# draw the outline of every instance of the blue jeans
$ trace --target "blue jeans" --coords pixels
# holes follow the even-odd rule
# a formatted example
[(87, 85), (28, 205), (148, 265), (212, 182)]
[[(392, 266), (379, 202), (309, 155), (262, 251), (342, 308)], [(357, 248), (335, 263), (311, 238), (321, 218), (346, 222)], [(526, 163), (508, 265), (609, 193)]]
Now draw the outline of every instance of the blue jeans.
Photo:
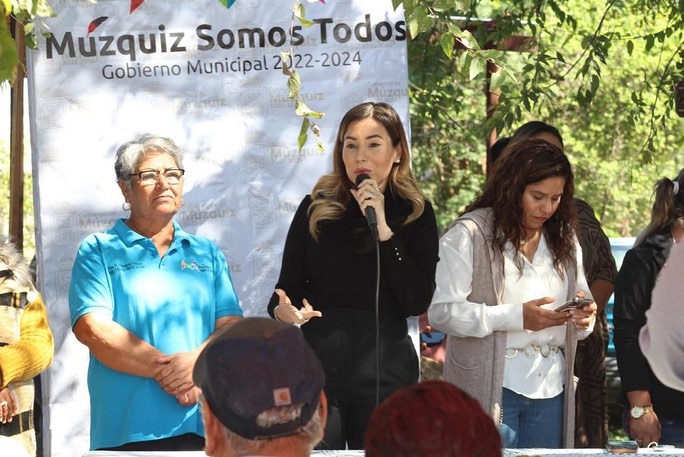
[(502, 401), (503, 411), (503, 421), (499, 428), (505, 448), (560, 448), (562, 443), (563, 427), (563, 393), (549, 399), (531, 399), (504, 388)]

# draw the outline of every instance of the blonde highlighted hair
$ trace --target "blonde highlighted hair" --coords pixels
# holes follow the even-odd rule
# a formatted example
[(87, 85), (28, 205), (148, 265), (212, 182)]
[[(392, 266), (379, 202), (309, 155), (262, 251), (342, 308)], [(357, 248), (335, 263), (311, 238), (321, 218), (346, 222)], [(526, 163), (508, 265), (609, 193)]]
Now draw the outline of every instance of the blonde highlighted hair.
[(356, 185), (348, 179), (343, 160), (343, 150), (344, 138), (350, 124), (364, 119), (371, 118), (378, 122), (386, 129), (394, 147), (400, 147), (400, 155), (399, 162), (393, 164), (388, 180), (387, 186), (391, 193), (396, 195), (409, 202), (412, 209), (404, 224), (414, 221), (422, 214), (425, 206), (425, 199), (417, 184), (410, 167), (408, 142), (402, 122), (397, 112), (388, 104), (380, 102), (367, 102), (356, 106), (349, 110), (341, 120), (335, 142), (333, 154), (333, 171), (321, 177), (316, 184), (311, 192), (312, 202), (309, 208), (309, 231), (312, 237), (317, 240), (319, 233), (319, 223), (328, 220), (336, 220), (342, 217), (352, 197), (350, 190)]

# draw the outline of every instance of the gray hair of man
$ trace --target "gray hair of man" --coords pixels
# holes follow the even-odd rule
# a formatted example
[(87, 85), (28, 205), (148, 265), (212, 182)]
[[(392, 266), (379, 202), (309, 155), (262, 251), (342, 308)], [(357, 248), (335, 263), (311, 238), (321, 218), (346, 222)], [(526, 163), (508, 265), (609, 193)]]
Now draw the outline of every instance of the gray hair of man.
[[(320, 405), (307, 424), (302, 427), (294, 434), (269, 439), (249, 440), (233, 432), (226, 427), (222, 426), (227, 445), (237, 457), (241, 457), (258, 454), (267, 446), (271, 446), (276, 442), (283, 445), (287, 442), (292, 443), (292, 447), (301, 447), (302, 451), (310, 453), (323, 437), (325, 425)], [(299, 416), (301, 412), (301, 405), (289, 405), (272, 408), (261, 413), (257, 420), (261, 425), (266, 426), (289, 421)]]
[(123, 144), (116, 150), (115, 171), (117, 179), (125, 182), (126, 186), (130, 188), (130, 182), (131, 176), (140, 160), (149, 153), (153, 152), (167, 154), (173, 158), (178, 168), (182, 168), (183, 153), (172, 139), (165, 137), (157, 136), (150, 134), (143, 134), (140, 138), (134, 139)]

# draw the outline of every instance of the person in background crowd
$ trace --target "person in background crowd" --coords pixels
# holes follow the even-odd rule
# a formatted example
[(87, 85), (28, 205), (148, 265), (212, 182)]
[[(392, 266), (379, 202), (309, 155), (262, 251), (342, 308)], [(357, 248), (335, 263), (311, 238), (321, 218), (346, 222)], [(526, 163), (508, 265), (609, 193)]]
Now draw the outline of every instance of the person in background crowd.
[(202, 414), (206, 432), (206, 455), (218, 457), (264, 456), (309, 457), (315, 445), (322, 439), (327, 415), (327, 400), (323, 390), (325, 378), (320, 362), (297, 327), (267, 318), (253, 317), (234, 324), (211, 341), (199, 356), (193, 371), (193, 380), (202, 390)]
[(684, 392), (684, 324), (684, 283), (681, 278), (684, 270), (684, 244), (681, 240), (672, 247), (669, 257), (658, 277), (652, 296), (652, 303), (650, 308), (646, 311), (647, 323), (640, 332), (639, 344), (642, 351), (658, 380), (668, 387)]
[[(419, 323), (421, 342), (421, 380), (431, 380), (442, 379), (443, 374), (446, 349), (446, 336), (441, 332), (435, 330), (429, 325), (427, 313), (425, 313), (419, 317)], [(489, 174), (494, 163), (504, 150), (510, 141), (511, 137), (501, 137), (491, 146), (487, 152), (487, 171)]]
[(404, 457), (427, 456), (454, 457), (500, 457), (502, 453), (502, 443), (496, 425), (475, 399), (451, 383), (436, 380), (418, 383), (398, 390), (385, 400), (372, 414), (365, 440), (365, 457)]
[(173, 218), (182, 205), (183, 183), (182, 152), (171, 139), (151, 135), (145, 135), (121, 145), (116, 152), (115, 172), (124, 200), (123, 209), (130, 212), (128, 219), (118, 219), (112, 229), (86, 237), (80, 246), (73, 267), (69, 295), (72, 327), (77, 339), (89, 348), (91, 356), (88, 372), (88, 383), (91, 405), (91, 449), (140, 450), (200, 450), (204, 447), (203, 429), (197, 404), (199, 392), (192, 380), (192, 370), (197, 356), (215, 330), (241, 319), (242, 314), (223, 254), (212, 241), (185, 233)]
[(509, 144), (511, 141), (511, 137), (501, 137), (491, 146), (487, 152), (487, 173), (489, 174), (494, 164)]
[[(650, 224), (637, 237), (634, 247), (626, 252), (616, 283), (614, 313), (614, 341), (619, 372), (626, 403), (624, 427), (629, 436), (644, 447), (653, 442), (684, 447), (684, 393), (663, 385), (654, 374), (638, 344), (640, 329), (647, 323), (646, 313), (651, 306), (651, 297), (657, 278), (675, 241), (684, 238), (684, 192), (680, 191), (684, 183), (684, 168), (675, 179), (663, 178), (656, 183)], [(681, 358), (676, 365), (681, 366), (684, 362)]]
[(544, 140), (532, 139), (514, 144), (498, 159), (482, 193), (441, 239), (436, 279), (437, 286), (428, 314), (431, 326), (448, 334), (444, 378), (476, 397), (500, 427), (505, 447), (542, 448), (572, 447), (574, 443), (574, 393), (573, 370), (576, 341), (590, 335), (594, 325), (596, 305), (593, 301), (571, 311), (554, 311), (560, 304), (577, 296), (590, 296), (574, 231), (573, 174), (567, 158), (559, 148)]
[[(609, 240), (596, 217), (593, 208), (585, 201), (576, 197), (574, 201), (577, 209), (578, 221), (577, 236), (581, 247), (585, 274), (592, 296), (598, 307), (597, 320), (593, 333), (585, 339), (578, 342), (575, 364), (575, 374), (579, 379), (576, 398), (576, 416), (575, 447), (603, 448), (608, 437), (608, 414), (605, 358), (609, 332), (605, 309), (612, 293), (617, 271)], [(542, 139), (551, 143), (563, 150), (564, 146), (561, 134), (555, 127), (540, 121), (531, 121), (519, 127), (511, 138), (509, 145), (530, 138)]]
[[(408, 143), (400, 117), (389, 104), (368, 102), (354, 107), (345, 114), (340, 124), (333, 153), (333, 171), (320, 178), (310, 194), (304, 198), (295, 214), (286, 239), (280, 276), (268, 308), (269, 315), (288, 323), (302, 324), (303, 333), (322, 362), (327, 378), (326, 391), (330, 405), (330, 415), (323, 445), (332, 449), (362, 449), (366, 424), (374, 407), (395, 390), (418, 381), (419, 365), (414, 344), (408, 334), (407, 317), (420, 315), (428, 308), (434, 288), (434, 276), (438, 250), (436, 221), (432, 207), (419, 190), (410, 168)], [(372, 208), (377, 216), (377, 245), (364, 214)]]
[[(11, 438), (31, 456), (36, 456), (36, 438), (33, 413), (35, 394), (33, 378), (49, 367), (54, 353), (54, 342), (48, 322), (47, 312), (40, 295), (36, 290), (32, 281), (28, 264), (14, 245), (6, 240), (0, 240), (0, 436)], [(0, 455), (19, 455), (9, 451), (11, 444), (5, 443), (7, 452)]]

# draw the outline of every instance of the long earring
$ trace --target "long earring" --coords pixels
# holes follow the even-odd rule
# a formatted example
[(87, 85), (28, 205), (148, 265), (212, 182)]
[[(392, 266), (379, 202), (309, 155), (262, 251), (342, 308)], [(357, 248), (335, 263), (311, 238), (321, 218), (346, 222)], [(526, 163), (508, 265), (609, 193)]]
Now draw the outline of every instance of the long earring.
[(121, 206), (124, 211), (130, 211), (131, 206), (129, 202), (128, 201), (124, 201)]

